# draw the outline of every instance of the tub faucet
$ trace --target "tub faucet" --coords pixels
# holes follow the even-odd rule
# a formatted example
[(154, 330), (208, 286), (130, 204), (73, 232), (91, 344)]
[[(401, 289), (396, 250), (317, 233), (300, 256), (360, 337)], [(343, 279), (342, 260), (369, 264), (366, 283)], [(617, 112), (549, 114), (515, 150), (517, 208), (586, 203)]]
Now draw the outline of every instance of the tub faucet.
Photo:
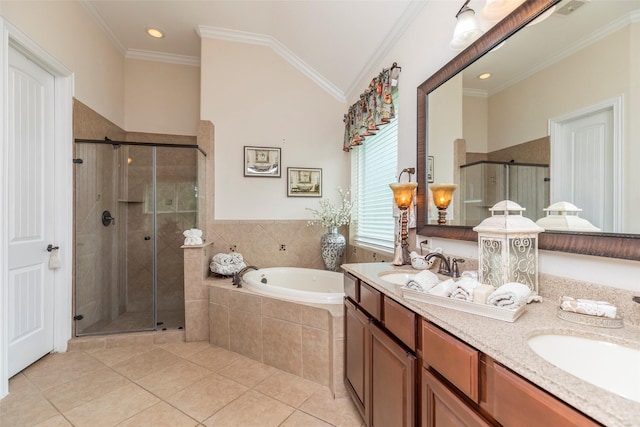
[(440, 259), (440, 263), (438, 273), (439, 274), (450, 276), (455, 278), (459, 277), (459, 272), (457, 263), (463, 260), (458, 259), (454, 259), (453, 264), (454, 268), (452, 269), (450, 261), (450, 257), (446, 257), (438, 252), (431, 252), (425, 256), (425, 261), (428, 261), (435, 257)]
[(246, 266), (238, 272), (234, 273), (232, 279), (232, 285), (237, 286), (235, 287), (241, 288), (242, 286), (241, 281), (242, 283), (242, 278), (244, 274), (247, 271), (252, 269), (255, 270), (259, 270), (259, 268), (255, 266)]

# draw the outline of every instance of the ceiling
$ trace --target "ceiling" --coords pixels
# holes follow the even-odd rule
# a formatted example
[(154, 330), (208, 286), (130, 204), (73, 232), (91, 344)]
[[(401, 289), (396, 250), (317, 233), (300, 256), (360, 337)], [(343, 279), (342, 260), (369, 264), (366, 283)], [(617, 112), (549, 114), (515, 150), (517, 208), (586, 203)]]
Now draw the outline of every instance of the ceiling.
[[(424, 0), (294, 0), (285, 1), (263, 0), (171, 0), (149, 1), (83, 0), (83, 4), (101, 25), (123, 54), (129, 58), (142, 58), (197, 65), (200, 57), (200, 34), (226, 39), (269, 45), (308, 74), (323, 80), (325, 85), (330, 86), (336, 97), (343, 99), (362, 89), (355, 86), (369, 75), (375, 75), (379, 70), (373, 69), (417, 15), (425, 4)], [(161, 29), (165, 34), (165, 38), (153, 39), (145, 33), (147, 26)]]

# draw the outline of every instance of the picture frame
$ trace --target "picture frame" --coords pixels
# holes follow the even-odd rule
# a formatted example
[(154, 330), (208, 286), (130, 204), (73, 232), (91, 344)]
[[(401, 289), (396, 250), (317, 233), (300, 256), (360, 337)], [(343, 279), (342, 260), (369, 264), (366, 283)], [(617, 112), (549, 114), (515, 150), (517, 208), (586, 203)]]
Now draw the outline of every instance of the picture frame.
[(281, 178), (281, 149), (276, 147), (244, 146), (244, 177), (266, 177)]
[(427, 177), (428, 183), (433, 183), (434, 181), (434, 156), (428, 156), (428, 160)]
[(287, 197), (322, 197), (322, 168), (313, 168), (287, 167)]

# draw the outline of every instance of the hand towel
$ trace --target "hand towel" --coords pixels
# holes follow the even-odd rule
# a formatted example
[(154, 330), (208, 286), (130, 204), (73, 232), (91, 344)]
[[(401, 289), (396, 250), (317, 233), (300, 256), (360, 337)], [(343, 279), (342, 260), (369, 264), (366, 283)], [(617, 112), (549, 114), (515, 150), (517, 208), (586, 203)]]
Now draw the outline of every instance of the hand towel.
[(456, 282), (456, 289), (452, 292), (451, 297), (452, 298), (468, 301), (473, 301), (473, 297), (474, 289), (482, 285), (478, 281), (470, 277), (463, 277)]
[(405, 286), (410, 289), (412, 289), (420, 291), (425, 292), (432, 288), (440, 281), (437, 275), (427, 270), (423, 270), (412, 278), (408, 280)]
[(510, 309), (514, 309), (530, 302), (531, 293), (531, 289), (527, 286), (523, 284), (515, 282), (510, 282), (498, 287), (488, 298), (487, 303), (496, 306)]
[(617, 307), (606, 301), (599, 301), (587, 299), (577, 299), (566, 296), (560, 296), (560, 306), (562, 310), (583, 314), (601, 317), (616, 318)]
[(457, 287), (456, 282), (452, 279), (448, 279), (439, 283), (432, 288), (428, 290), (428, 293), (433, 295), (445, 297), (450, 297), (452, 293)]

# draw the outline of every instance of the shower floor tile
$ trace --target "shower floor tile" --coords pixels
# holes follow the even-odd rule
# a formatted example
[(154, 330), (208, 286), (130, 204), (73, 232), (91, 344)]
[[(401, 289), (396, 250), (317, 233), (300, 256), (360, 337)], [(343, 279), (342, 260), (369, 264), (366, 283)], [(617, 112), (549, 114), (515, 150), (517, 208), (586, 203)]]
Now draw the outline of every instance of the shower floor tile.
[(0, 426), (24, 427), (29, 426), (195, 426), (250, 426), (307, 427), (318, 426), (363, 427), (363, 423), (349, 398), (333, 399), (328, 388), (246, 358), (204, 342), (172, 343), (145, 346), (137, 345), (104, 349), (51, 354), (46, 356), (10, 379), (10, 394), (0, 401)]
[[(153, 317), (151, 312), (124, 312), (116, 319), (109, 321), (100, 321), (79, 331), (83, 334), (104, 333), (122, 332), (140, 330), (152, 330), (154, 326), (153, 323)], [(158, 312), (156, 329), (161, 330), (184, 329), (184, 311), (173, 311), (167, 310)]]

